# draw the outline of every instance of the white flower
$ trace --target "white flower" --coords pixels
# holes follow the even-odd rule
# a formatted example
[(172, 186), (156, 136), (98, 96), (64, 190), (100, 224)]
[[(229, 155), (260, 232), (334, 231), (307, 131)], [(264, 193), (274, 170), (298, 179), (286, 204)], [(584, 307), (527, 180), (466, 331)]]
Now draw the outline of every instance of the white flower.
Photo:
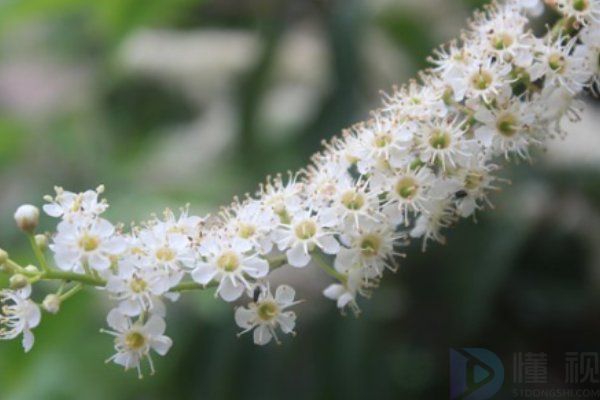
[(277, 216), (270, 207), (264, 207), (262, 202), (255, 200), (251, 200), (240, 204), (236, 204), (229, 210), (224, 213), (225, 227), (229, 234), (237, 240), (247, 242), (248, 245), (256, 249), (262, 254), (268, 254), (274, 246), (270, 236), (270, 230), (279, 220)]
[(560, 37), (555, 40), (547, 40), (545, 44), (539, 46), (536, 52), (538, 61), (531, 69), (531, 79), (536, 80), (545, 77), (545, 83), (546, 87), (551, 86), (561, 87), (566, 88), (573, 95), (581, 91), (591, 77), (591, 72), (589, 67), (588, 60), (585, 56), (579, 53), (573, 53), (573, 49), (577, 42), (578, 38), (574, 37), (568, 40), (562, 37)]
[(282, 285), (277, 288), (274, 298), (269, 288), (261, 292), (257, 301), (249, 304), (248, 307), (240, 307), (236, 309), (235, 316), (235, 320), (237, 325), (244, 330), (239, 335), (243, 334), (254, 329), (253, 338), (256, 345), (264, 345), (270, 342), (273, 337), (278, 344), (279, 341), (275, 330), (279, 327), (284, 334), (294, 334), (296, 316), (293, 311), (286, 311), (287, 308), (299, 303), (299, 301), (294, 301), (295, 292), (292, 287), (286, 285)]
[(192, 278), (197, 282), (205, 285), (214, 280), (219, 282), (216, 293), (224, 300), (230, 302), (239, 298), (245, 289), (251, 289), (247, 277), (257, 279), (265, 277), (269, 271), (269, 263), (258, 255), (247, 242), (238, 240), (226, 241), (221, 238), (209, 238), (204, 240), (200, 246), (199, 252), (203, 259), (198, 262), (198, 266), (192, 272)]
[(460, 121), (458, 115), (451, 119), (436, 119), (425, 124), (423, 124), (420, 130), (421, 138), (421, 143), (419, 147), (423, 160), (431, 164), (439, 162), (445, 171), (447, 165), (454, 168), (459, 164), (463, 163), (474, 153), (473, 148), (473, 142), (464, 138), (466, 132), (465, 125), (465, 120)]
[(415, 125), (409, 122), (399, 123), (392, 119), (386, 116), (376, 114), (373, 119), (366, 124), (360, 124), (355, 127), (355, 143), (351, 148), (356, 152), (352, 155), (358, 160), (357, 166), (358, 170), (361, 174), (366, 174), (370, 172), (381, 164), (389, 164), (395, 167), (401, 167), (405, 157), (413, 135)]
[(153, 362), (151, 356), (151, 349), (162, 356), (166, 354), (172, 345), (172, 340), (168, 337), (164, 335), (166, 325), (163, 319), (156, 315), (150, 315), (149, 319), (144, 323), (138, 320), (134, 322), (116, 309), (112, 309), (107, 316), (107, 323), (114, 330), (103, 330), (103, 332), (113, 335), (115, 338), (115, 347), (116, 353), (107, 360), (107, 362), (112, 361), (120, 365), (124, 366), (126, 370), (133, 368), (137, 369), (139, 378), (142, 378), (141, 365), (142, 359), (147, 358), (150, 368), (151, 374), (155, 373)]
[(374, 270), (363, 268), (359, 265), (347, 266), (338, 265), (336, 270), (345, 276), (344, 282), (331, 284), (323, 291), (323, 295), (328, 298), (336, 301), (337, 307), (344, 313), (346, 308), (350, 308), (354, 315), (358, 316), (360, 313), (360, 309), (356, 301), (356, 299), (359, 294), (365, 297), (370, 297), (370, 288), (377, 286), (377, 281), (374, 283), (370, 282), (377, 277), (369, 275), (374, 273)]
[(173, 225), (159, 221), (155, 221), (154, 225), (139, 231), (137, 236), (141, 247), (142, 257), (149, 266), (157, 267), (176, 272), (184, 267), (189, 268), (193, 268), (196, 262), (196, 258), (191, 245), (190, 238), (176, 230), (173, 230)]
[(476, 22), (474, 29), (473, 39), (482, 46), (481, 50), (490, 55), (493, 55), (506, 62), (511, 62), (521, 67), (526, 67), (530, 66), (533, 59), (533, 55), (529, 48), (532, 38), (530, 33), (524, 31), (528, 20), (524, 15), (509, 8), (507, 8), (498, 12), (492, 19), (482, 18)]
[(54, 254), (56, 264), (60, 269), (68, 271), (83, 272), (88, 267), (98, 271), (106, 271), (111, 265), (114, 257), (125, 251), (126, 243), (122, 237), (115, 235), (115, 229), (111, 223), (104, 219), (98, 218), (89, 220), (62, 221), (57, 228), (57, 233), (50, 247)]
[(507, 159), (510, 154), (515, 154), (523, 158), (529, 159), (529, 149), (531, 145), (542, 143), (535, 136), (536, 132), (532, 130), (536, 115), (535, 110), (530, 104), (508, 96), (498, 96), (495, 107), (481, 107), (474, 113), (474, 118), (482, 124), (475, 129), (475, 138), (481, 142), (493, 155), (499, 155), (503, 154)]
[(494, 190), (500, 189), (492, 184), (497, 179), (490, 173), (498, 168), (492, 164), (486, 164), (481, 161), (475, 161), (472, 166), (460, 171), (458, 178), (461, 182), (461, 189), (455, 195), (458, 213), (463, 217), (467, 217), (473, 214), (475, 210), (481, 208), (481, 202), (485, 203), (492, 208), (492, 204), (488, 198), (488, 192)]
[(37, 228), (39, 221), (39, 209), (33, 205), (27, 204), (19, 206), (14, 215), (14, 218), (18, 226), (22, 231), (26, 232), (31, 233)]
[(315, 165), (309, 167), (309, 181), (307, 185), (307, 192), (312, 194), (313, 203), (315, 208), (324, 207), (331, 203), (339, 193), (342, 187), (347, 187), (353, 185), (353, 180), (351, 176), (348, 172), (349, 165), (344, 161), (343, 163), (341, 155), (337, 152), (333, 152), (327, 157), (322, 158), (317, 161)]
[(409, 167), (398, 171), (392, 175), (386, 175), (373, 180), (379, 187), (387, 193), (388, 202), (383, 211), (397, 224), (403, 221), (408, 224), (408, 213), (412, 212), (416, 214), (422, 211), (424, 202), (430, 198), (428, 191), (434, 181), (435, 177), (431, 170), (426, 167), (422, 167), (415, 169)]
[[(496, 59), (495, 63), (491, 57), (486, 57), (478, 62), (474, 60), (464, 68), (461, 75), (457, 77), (449, 79), (449, 83), (454, 91), (454, 97), (456, 101), (460, 101), (465, 98), (482, 99), (485, 103), (489, 103), (503, 88), (512, 81), (507, 78), (511, 70), (511, 65)], [(479, 49), (472, 49), (476, 52)]]
[(282, 225), (279, 229), (274, 232), (274, 239), (278, 246), (279, 250), (286, 251), (287, 260), (290, 265), (300, 268), (309, 264), (311, 258), (310, 253), (317, 247), (327, 254), (336, 254), (340, 249), (339, 243), (335, 238), (331, 228), (337, 225), (337, 221), (334, 214), (330, 212), (321, 212), (316, 214), (311, 211), (305, 210), (301, 210), (293, 214), (291, 221), (287, 224)]
[(283, 222), (289, 219), (289, 214), (295, 211), (301, 207), (301, 201), (300, 194), (303, 189), (303, 184), (298, 182), (298, 175), (290, 175), (287, 184), (283, 182), (282, 177), (279, 175), (272, 179), (268, 179), (266, 184), (261, 186), (259, 193), (260, 198), (265, 206), (270, 208), (279, 218)]
[(0, 339), (5, 340), (11, 340), (21, 334), (23, 335), (22, 344), (26, 353), (30, 350), (34, 343), (34, 336), (31, 330), (39, 325), (41, 318), (41, 313), (38, 305), (29, 299), (31, 292), (31, 286), (29, 285), (24, 288), (17, 290), (10, 290), (8, 289), (0, 290), (0, 303), (2, 306), (0, 309)]
[(44, 199), (50, 203), (43, 206), (44, 212), (52, 217), (61, 217), (68, 220), (78, 216), (95, 217), (103, 213), (109, 207), (105, 200), (98, 200), (98, 196), (104, 192), (104, 186), (100, 185), (95, 191), (89, 190), (82, 193), (75, 193), (67, 191), (60, 187), (55, 187), (56, 196), (54, 198), (50, 196), (45, 196)]
[(581, 31), (580, 37), (585, 46), (581, 46), (575, 49), (575, 53), (578, 55), (584, 54), (582, 55), (587, 58), (590, 69), (593, 76), (591, 85), (596, 95), (600, 94), (600, 23), (588, 26)]
[[(119, 275), (111, 275), (107, 280), (106, 290), (113, 294), (115, 299), (120, 301), (118, 308), (121, 313), (127, 316), (136, 316), (146, 311), (159, 315), (164, 315), (162, 302), (159, 297), (164, 295), (182, 279), (183, 272), (173, 272), (160, 269), (155, 269), (154, 268), (121, 268)], [(119, 267), (123, 267), (122, 262)]]
[(352, 225), (357, 228), (368, 221), (377, 221), (381, 216), (379, 210), (379, 200), (376, 193), (368, 189), (368, 182), (361, 180), (355, 184), (348, 182), (339, 184), (336, 191), (336, 195), (333, 199), (333, 203), (330, 210), (325, 212), (332, 213), (338, 222), (338, 226), (343, 227), (346, 223)]
[(341, 237), (342, 244), (344, 245), (336, 256), (334, 263), (335, 269), (339, 271), (348, 271), (353, 267), (358, 266), (372, 270), (371, 276), (382, 276), (385, 269), (387, 268), (393, 271), (397, 271), (397, 266), (392, 257), (401, 254), (394, 251), (394, 244), (405, 235), (399, 233), (395, 233), (390, 227), (383, 223), (377, 223), (371, 222), (364, 225), (359, 229), (349, 229), (346, 234)]
[(178, 218), (172, 211), (168, 209), (164, 211), (164, 221), (159, 222), (160, 224), (164, 224), (164, 229), (168, 235), (175, 233), (184, 235), (193, 240), (199, 235), (200, 228), (205, 219), (198, 216), (189, 215), (189, 205), (182, 209)]
[(410, 236), (414, 238), (423, 237), (422, 250), (425, 251), (428, 241), (433, 240), (441, 243), (445, 243), (445, 239), (441, 233), (442, 229), (450, 226), (454, 221), (455, 217), (449, 201), (448, 199), (430, 199), (424, 206), (426, 211), (417, 218), (415, 225), (410, 232)]
[(384, 97), (385, 110), (394, 113), (401, 120), (405, 118), (414, 119), (422, 121), (435, 117), (445, 117), (448, 111), (443, 101), (443, 91), (438, 88), (430, 86), (422, 86), (411, 80), (408, 86), (403, 87), (399, 89), (395, 88), (394, 93), (390, 96)]
[(600, 2), (597, 0), (556, 0), (556, 4), (560, 12), (566, 16), (574, 18), (580, 23), (585, 25), (589, 23), (600, 24)]

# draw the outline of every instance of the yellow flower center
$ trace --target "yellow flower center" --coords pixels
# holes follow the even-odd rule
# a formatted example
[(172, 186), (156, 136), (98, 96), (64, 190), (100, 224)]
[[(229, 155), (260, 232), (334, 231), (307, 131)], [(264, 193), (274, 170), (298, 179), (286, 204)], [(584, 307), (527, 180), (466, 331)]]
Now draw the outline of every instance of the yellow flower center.
[(489, 88), (493, 81), (493, 76), (488, 72), (484, 70), (481, 70), (476, 73), (472, 75), (471, 80), (472, 85), (475, 89), (483, 91)]
[(145, 292), (148, 286), (147, 283), (143, 279), (136, 277), (134, 277), (130, 283), (130, 287), (133, 292), (136, 293), (140, 293)]
[(342, 195), (341, 202), (344, 206), (350, 210), (359, 210), (365, 205), (365, 200), (363, 195), (353, 190), (349, 190)]
[(514, 40), (512, 36), (507, 33), (500, 33), (495, 36), (492, 40), (493, 45), (495, 49), (499, 50), (503, 50), (511, 46), (514, 42)]
[(378, 148), (383, 148), (387, 146), (392, 142), (392, 136), (386, 133), (379, 133), (377, 134), (376, 134), (374, 139), (373, 142), (374, 146)]
[(302, 240), (306, 240), (310, 239), (316, 235), (317, 229), (317, 224), (312, 220), (308, 219), (298, 223), (295, 227), (295, 234), (298, 238)]
[(548, 63), (551, 69), (556, 72), (560, 73), (564, 72), (566, 65), (566, 61), (565, 56), (559, 53), (555, 53), (551, 55), (550, 55), (548, 59)]
[(217, 262), (217, 266), (221, 269), (227, 272), (233, 272), (238, 269), (240, 265), (240, 261), (238, 256), (235, 252), (231, 251), (225, 251), (218, 257)]
[(497, 129), (503, 136), (508, 137), (512, 137), (517, 133), (518, 129), (518, 123), (517, 119), (514, 115), (510, 114), (506, 114), (499, 117), (497, 121)]
[(475, 172), (469, 172), (466, 177), (465, 180), (465, 188), (469, 190), (473, 190), (478, 188), (479, 186), (483, 181), (484, 176), (482, 174)]
[(381, 245), (381, 240), (378, 236), (371, 234), (362, 237), (360, 244), (361, 254), (365, 257), (371, 257), (376, 256), (379, 252)]
[(253, 225), (242, 223), (241, 222), (238, 226), (238, 233), (241, 238), (247, 239), (253, 237), (256, 232), (256, 227)]
[(416, 181), (411, 177), (403, 177), (397, 182), (396, 187), (396, 191), (399, 196), (405, 199), (410, 199), (414, 197), (417, 193), (419, 187)]
[(440, 150), (448, 148), (450, 146), (451, 140), (449, 133), (441, 130), (435, 130), (430, 136), (429, 143), (432, 148)]
[(269, 321), (273, 319), (278, 315), (279, 311), (279, 307), (275, 302), (271, 301), (264, 301), (259, 304), (257, 311), (257, 314), (261, 320), (265, 321)]
[(86, 252), (90, 252), (95, 250), (99, 247), (100, 243), (100, 240), (97, 236), (86, 233), (80, 238), (79, 243), (80, 248), (81, 248)]
[(128, 348), (132, 350), (138, 350), (144, 347), (146, 343), (146, 339), (144, 335), (141, 333), (137, 331), (133, 331), (126, 334), (124, 342), (127, 347)]
[(169, 262), (175, 259), (176, 253), (170, 248), (166, 246), (163, 246), (156, 251), (156, 257), (159, 261), (164, 262)]

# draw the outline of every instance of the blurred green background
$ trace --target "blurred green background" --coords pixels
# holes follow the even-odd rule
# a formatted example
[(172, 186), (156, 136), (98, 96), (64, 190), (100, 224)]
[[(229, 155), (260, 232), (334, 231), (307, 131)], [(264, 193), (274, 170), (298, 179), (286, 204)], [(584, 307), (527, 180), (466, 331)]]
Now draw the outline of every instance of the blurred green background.
[[(140, 220), (167, 206), (176, 208), (190, 202), (192, 211), (203, 214), (256, 187), (265, 175), (302, 167), (325, 139), (366, 116), (378, 104), (379, 90), (404, 82), (426, 65), (426, 57), (436, 45), (457, 36), (471, 10), (485, 1), (432, 0), (7, 0), (0, 2), (0, 245), (23, 263), (33, 260), (12, 221), (13, 210), (22, 202), (40, 203), (56, 184), (75, 191), (106, 184), (111, 207), (107, 215), (114, 221)], [(484, 347), (496, 352), (509, 367), (513, 351), (548, 352), (550, 381), (558, 387), (564, 386), (562, 354), (566, 351), (600, 351), (600, 147), (598, 106), (590, 99), (581, 124), (569, 126), (570, 139), (556, 142), (537, 154), (534, 166), (526, 163), (501, 171), (513, 183), (494, 196), (495, 211), (479, 213), (477, 224), (466, 220), (450, 232), (447, 246), (433, 245), (425, 255), (417, 242), (407, 250), (409, 256), (396, 275), (389, 275), (370, 301), (362, 301), (362, 317), (340, 316), (333, 303), (318, 296), (329, 280), (318, 271), (278, 271), (277, 280), (291, 282), (306, 302), (298, 307), (297, 338), (285, 338), (283, 346), (255, 347), (248, 335), (237, 340), (232, 308), (207, 293), (190, 294), (169, 309), (167, 333), (176, 343), (167, 357), (156, 359), (157, 375), (143, 379), (102, 362), (113, 353), (111, 338), (99, 332), (110, 305), (90, 291), (67, 302), (57, 316), (45, 315), (32, 352), (24, 356), (18, 341), (0, 343), (0, 400), (125, 399), (443, 399), (448, 397), (448, 347)], [(44, 218), (43, 228), (51, 230), (53, 221)], [(507, 388), (497, 398), (512, 398)]]

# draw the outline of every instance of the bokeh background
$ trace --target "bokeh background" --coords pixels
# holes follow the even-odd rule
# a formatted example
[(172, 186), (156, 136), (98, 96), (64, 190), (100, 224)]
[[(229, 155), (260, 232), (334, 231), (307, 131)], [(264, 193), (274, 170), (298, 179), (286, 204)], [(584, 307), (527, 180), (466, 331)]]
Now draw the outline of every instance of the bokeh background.
[[(42, 195), (53, 192), (54, 184), (78, 191), (105, 183), (111, 204), (108, 217), (119, 221), (141, 220), (167, 206), (175, 209), (189, 202), (193, 212), (203, 214), (256, 187), (265, 175), (302, 167), (325, 139), (363, 118), (378, 104), (378, 91), (407, 80), (426, 64), (426, 57), (436, 45), (458, 35), (470, 11), (486, 1), (445, 0), (0, 0), (0, 245), (23, 263), (33, 260), (12, 220), (13, 211), (22, 201), (40, 205)], [(134, 372), (125, 373), (117, 366), (102, 363), (113, 353), (111, 337), (98, 333), (110, 305), (90, 291), (66, 302), (58, 316), (45, 316), (31, 353), (24, 355), (18, 341), (0, 343), (0, 400), (115, 399), (447, 399), (449, 347), (485, 347), (498, 353), (509, 370), (513, 351), (549, 353), (549, 378), (554, 387), (564, 387), (564, 351), (600, 351), (600, 114), (597, 103), (590, 98), (581, 124), (569, 125), (570, 137), (536, 154), (536, 161), (503, 169), (502, 176), (513, 182), (493, 197), (496, 211), (480, 213), (476, 221), (464, 221), (448, 234), (448, 246), (435, 245), (422, 254), (418, 243), (407, 249), (408, 256), (397, 275), (389, 275), (370, 301), (362, 301), (362, 317), (340, 316), (333, 302), (318, 299), (329, 278), (317, 271), (278, 271), (279, 279), (292, 282), (306, 302), (298, 307), (298, 337), (262, 348), (253, 345), (248, 335), (237, 340), (232, 308), (207, 293), (191, 293), (169, 310), (168, 333), (176, 343), (166, 358), (155, 358), (158, 374), (140, 381)], [(497, 398), (512, 398), (507, 388)], [(42, 227), (53, 228), (48, 217)]]

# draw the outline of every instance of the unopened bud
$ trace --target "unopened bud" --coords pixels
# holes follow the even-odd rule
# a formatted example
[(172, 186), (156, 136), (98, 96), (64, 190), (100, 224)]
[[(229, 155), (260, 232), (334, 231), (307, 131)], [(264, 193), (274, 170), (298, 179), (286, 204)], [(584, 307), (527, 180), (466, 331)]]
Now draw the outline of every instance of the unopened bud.
[(24, 271), (28, 274), (34, 275), (35, 274), (39, 273), (39, 269), (36, 266), (32, 265), (26, 265), (28, 266), (24, 267)]
[(23, 231), (27, 233), (31, 233), (37, 228), (39, 221), (39, 209), (32, 205), (26, 204), (20, 206), (16, 211), (14, 215), (15, 220), (19, 228)]
[(35, 242), (38, 248), (43, 251), (47, 249), (48, 245), (48, 239), (46, 235), (42, 234), (39, 234), (35, 235)]
[(11, 289), (16, 290), (21, 289), (25, 287), (29, 284), (27, 277), (21, 274), (16, 274), (12, 276), (11, 276), (9, 280), (9, 284)]
[(42, 303), (42, 305), (43, 309), (50, 313), (55, 314), (60, 310), (61, 301), (60, 297), (56, 294), (48, 294), (44, 299)]

